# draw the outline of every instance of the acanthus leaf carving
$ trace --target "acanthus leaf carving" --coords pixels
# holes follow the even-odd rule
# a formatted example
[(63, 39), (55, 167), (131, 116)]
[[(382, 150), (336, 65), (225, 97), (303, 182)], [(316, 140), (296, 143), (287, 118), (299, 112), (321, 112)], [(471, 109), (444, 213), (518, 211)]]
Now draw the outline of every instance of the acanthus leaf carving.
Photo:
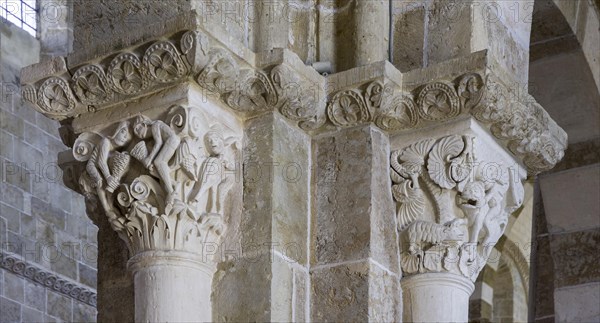
[(225, 128), (219, 124), (213, 124), (196, 109), (173, 105), (164, 119), (153, 120), (141, 115), (118, 123), (102, 132), (81, 134), (74, 144), (73, 153), (76, 160), (86, 166), (80, 177), (80, 187), (89, 202), (96, 200), (96, 205), (103, 210), (113, 228), (126, 241), (132, 255), (148, 250), (184, 250), (201, 254), (204, 242), (217, 242), (226, 228), (224, 216), (227, 196), (234, 184), (233, 174), (238, 156), (237, 140), (235, 136), (227, 136)]

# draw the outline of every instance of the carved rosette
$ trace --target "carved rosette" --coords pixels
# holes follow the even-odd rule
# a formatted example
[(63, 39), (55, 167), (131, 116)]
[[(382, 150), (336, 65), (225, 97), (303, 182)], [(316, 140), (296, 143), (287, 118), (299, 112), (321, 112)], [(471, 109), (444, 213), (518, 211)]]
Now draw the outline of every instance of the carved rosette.
[(522, 205), (524, 192), (520, 177), (516, 174), (518, 170), (508, 168), (495, 161), (494, 165), (500, 170), (491, 178), (485, 178), (490, 175), (483, 171), (487, 162), (477, 158), (474, 149), (475, 137), (452, 135), (436, 139), (427, 139), (391, 153), (392, 194), (397, 204), (398, 229), (401, 237), (401, 265), (405, 276), (428, 272), (450, 272), (464, 276), (474, 281), (486, 262), (493, 247), (504, 232), (510, 214)]
[(144, 251), (157, 250), (179, 250), (201, 254), (207, 243), (217, 243), (226, 228), (225, 213), (229, 192), (235, 181), (235, 164), (238, 157), (237, 139), (232, 136), (223, 125), (211, 123), (198, 109), (175, 106), (162, 118), (153, 120), (141, 115), (128, 120), (123, 120), (100, 131), (82, 133), (75, 141), (72, 152), (79, 165), (78, 183), (80, 191), (85, 194), (91, 218), (103, 212), (107, 217), (112, 227), (126, 242), (132, 256)]
[(39, 111), (54, 119), (62, 120), (113, 107), (115, 103), (131, 100), (183, 82), (194, 82), (222, 103), (244, 117), (251, 117), (266, 111), (277, 111), (306, 131), (315, 133), (372, 123), (391, 134), (426, 127), (462, 116), (470, 115), (476, 118), (524, 162), (532, 175), (552, 168), (563, 156), (566, 145), (566, 135), (531, 97), (515, 98), (509, 87), (498, 81), (488, 69), (481, 67), (451, 79), (442, 77), (425, 84), (402, 85), (384, 75), (343, 88), (332, 90), (325, 78), (318, 76), (309, 68), (291, 60), (275, 60), (259, 67), (241, 58), (238, 53), (226, 48), (201, 31), (184, 30), (164, 39), (130, 48), (73, 68), (61, 67), (54, 74), (28, 81), (22, 87), (23, 98), (37, 107)]

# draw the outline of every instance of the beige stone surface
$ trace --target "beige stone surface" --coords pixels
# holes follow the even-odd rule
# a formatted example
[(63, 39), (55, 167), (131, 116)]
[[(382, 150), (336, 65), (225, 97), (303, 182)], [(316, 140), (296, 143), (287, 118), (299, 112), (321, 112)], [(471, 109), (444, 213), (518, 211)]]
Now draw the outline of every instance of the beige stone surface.
[(600, 303), (600, 283), (593, 283), (562, 288), (560, 288), (555, 290), (555, 298), (556, 322), (594, 322), (600, 320), (600, 312), (597, 305)]
[[(600, 191), (600, 164), (596, 164), (557, 173), (545, 175), (540, 178), (540, 184), (544, 201), (549, 233), (556, 233), (592, 229), (600, 227), (600, 219), (598, 211), (600, 208), (600, 200), (597, 199)], [(573, 221), (574, 217), (578, 220)]]

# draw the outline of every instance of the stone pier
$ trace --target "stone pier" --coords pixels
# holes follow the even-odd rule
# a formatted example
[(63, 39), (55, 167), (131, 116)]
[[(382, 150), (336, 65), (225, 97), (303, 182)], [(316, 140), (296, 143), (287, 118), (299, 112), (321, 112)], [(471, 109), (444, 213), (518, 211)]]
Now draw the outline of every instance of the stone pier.
[[(113, 230), (123, 243), (117, 244), (106, 231), (98, 237), (127, 250), (127, 259), (110, 259), (110, 252), (99, 253), (99, 280), (110, 279), (113, 285), (98, 284), (98, 310), (103, 320), (168, 321), (468, 321), (468, 303), (477, 277), (506, 228), (509, 215), (523, 205), (523, 182), (527, 177), (552, 168), (563, 156), (567, 136), (531, 96), (516, 92), (511, 82), (520, 78), (500, 60), (500, 50), (479, 49), (455, 55), (432, 51), (429, 66), (403, 73), (387, 60), (387, 8), (383, 1), (360, 2), (349, 9), (360, 27), (353, 39), (358, 45), (353, 62), (336, 62), (341, 72), (322, 76), (285, 45), (286, 41), (269, 23), (270, 11), (260, 11), (255, 26), (264, 33), (251, 45), (237, 24), (225, 24), (206, 12), (223, 13), (227, 8), (200, 7), (196, 1), (145, 2), (134, 6), (134, 1), (95, 1), (90, 6), (108, 13), (93, 23), (84, 3), (75, 1), (74, 53), (24, 68), (21, 79), (23, 98), (47, 117), (60, 121), (63, 142), (72, 149), (59, 155), (67, 186), (85, 196), (89, 214), (101, 228)], [(141, 19), (149, 23), (139, 30), (127, 25)], [(133, 293), (118, 293), (119, 286), (133, 288)], [(280, 22), (287, 33), (297, 29)], [(276, 1), (275, 6), (286, 6), (286, 1)], [(480, 36), (488, 42), (494, 34)]]

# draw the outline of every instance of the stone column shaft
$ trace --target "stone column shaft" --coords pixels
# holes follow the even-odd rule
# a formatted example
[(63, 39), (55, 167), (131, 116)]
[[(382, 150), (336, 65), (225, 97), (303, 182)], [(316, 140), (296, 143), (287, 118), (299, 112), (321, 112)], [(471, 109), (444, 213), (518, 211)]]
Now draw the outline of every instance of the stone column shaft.
[(214, 267), (196, 255), (192, 253), (171, 251), (161, 252), (150, 251), (137, 255), (129, 261), (129, 268), (133, 274), (135, 293), (135, 317), (137, 322), (212, 322), (211, 296)]

